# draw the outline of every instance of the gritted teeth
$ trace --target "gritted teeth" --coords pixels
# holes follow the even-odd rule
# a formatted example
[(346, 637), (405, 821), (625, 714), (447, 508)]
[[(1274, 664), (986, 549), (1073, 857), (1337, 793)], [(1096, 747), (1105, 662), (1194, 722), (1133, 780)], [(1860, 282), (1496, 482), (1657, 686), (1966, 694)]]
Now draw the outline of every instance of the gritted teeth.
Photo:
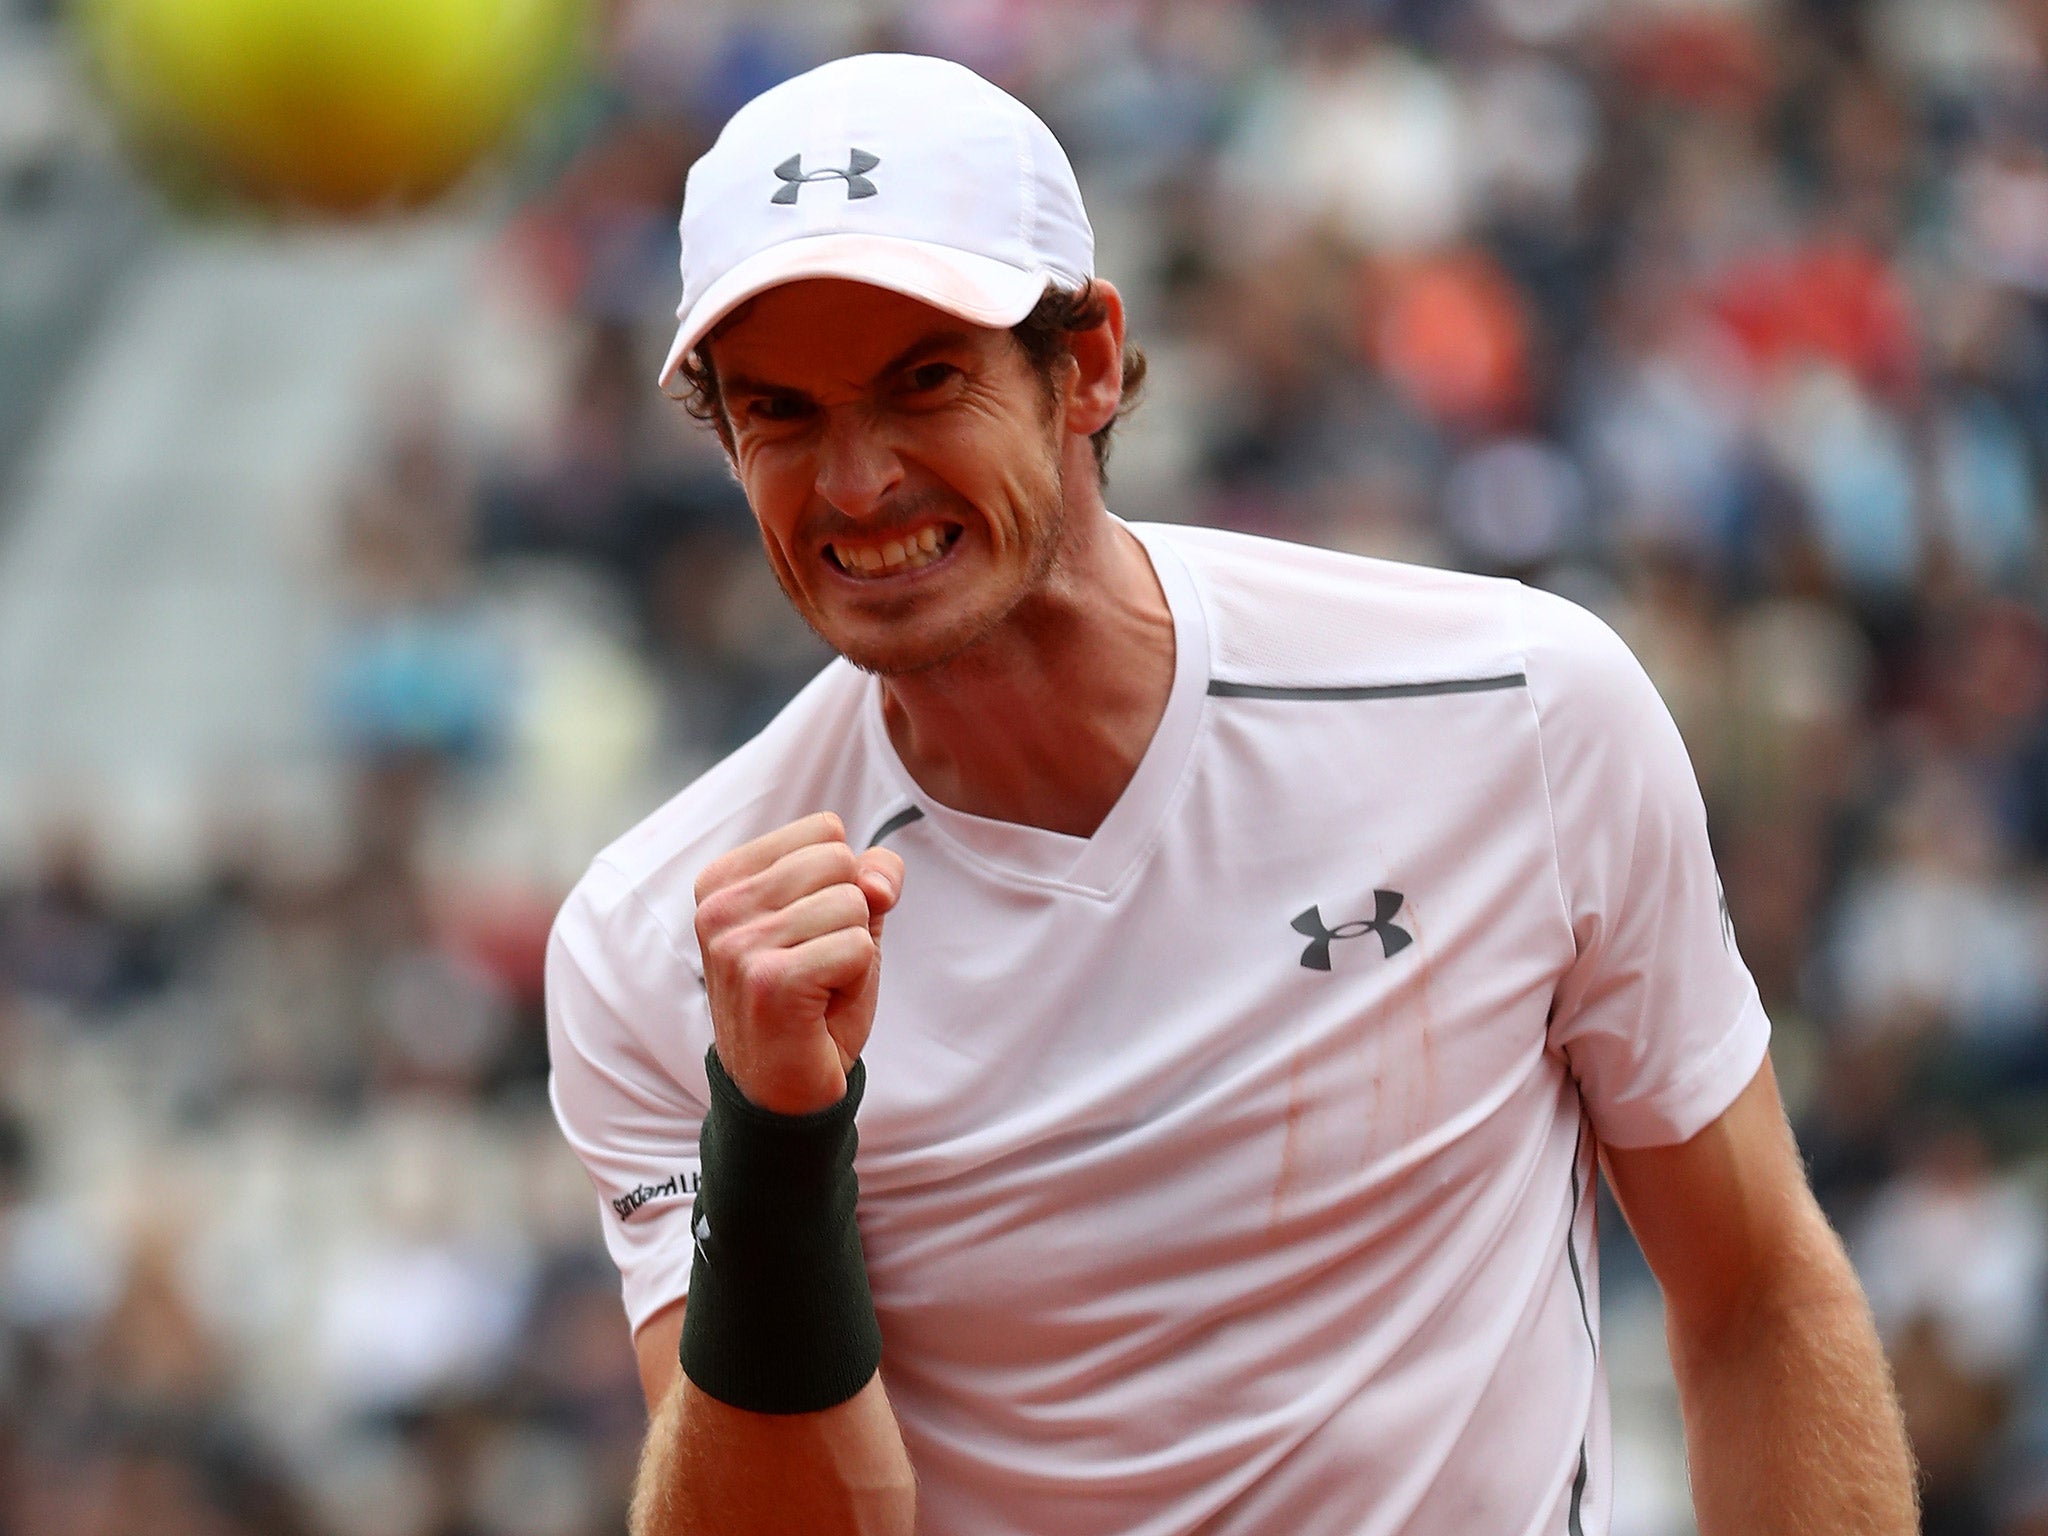
[(951, 548), (961, 530), (959, 525), (932, 525), (874, 542), (834, 541), (826, 546), (827, 556), (837, 568), (849, 574), (869, 577), (918, 569), (935, 561)]

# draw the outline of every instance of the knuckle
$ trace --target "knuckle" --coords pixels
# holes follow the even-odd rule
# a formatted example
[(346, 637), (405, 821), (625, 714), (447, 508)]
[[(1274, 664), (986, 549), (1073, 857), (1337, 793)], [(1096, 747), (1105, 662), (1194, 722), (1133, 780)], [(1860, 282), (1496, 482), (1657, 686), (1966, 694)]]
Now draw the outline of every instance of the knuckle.
[(745, 915), (742, 898), (734, 887), (727, 885), (723, 891), (715, 891), (696, 904), (696, 936), (701, 939), (727, 934), (739, 926)]
[(734, 927), (733, 899), (728, 888), (713, 893), (698, 902), (694, 922), (700, 945), (706, 948), (719, 941)]
[(735, 966), (737, 983), (742, 996), (755, 1004), (771, 1001), (781, 988), (783, 968), (776, 953), (770, 950), (752, 949), (737, 958)]
[(875, 943), (872, 935), (864, 923), (859, 925), (849, 925), (839, 930), (834, 936), (835, 941), (833, 948), (836, 960), (841, 960), (848, 966), (864, 966), (872, 960), (875, 953)]
[(734, 880), (711, 894), (707, 903), (713, 910), (721, 926), (738, 926), (750, 918), (759, 908), (759, 892), (762, 875), (758, 874)]
[(746, 959), (745, 940), (732, 929), (714, 933), (700, 942), (708, 970), (721, 976), (734, 974), (743, 967)]
[(728, 857), (721, 857), (704, 866), (694, 881), (693, 894), (700, 907), (730, 884)]

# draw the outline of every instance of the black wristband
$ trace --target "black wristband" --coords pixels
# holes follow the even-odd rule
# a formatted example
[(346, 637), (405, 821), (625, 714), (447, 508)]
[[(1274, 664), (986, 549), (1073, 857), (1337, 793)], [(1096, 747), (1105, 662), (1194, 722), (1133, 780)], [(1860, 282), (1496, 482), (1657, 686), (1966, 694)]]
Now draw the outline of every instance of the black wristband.
[(711, 1096), (700, 1139), (700, 1183), (693, 1216), (695, 1251), (679, 1352), (682, 1370), (701, 1391), (731, 1406), (763, 1414), (818, 1412), (854, 1397), (874, 1375), (881, 1360), (881, 1341), (856, 1221), (855, 1117), (865, 1086), (864, 1064), (855, 1061), (839, 1104), (798, 1117), (764, 1110), (744, 1097), (712, 1050), (705, 1056)]

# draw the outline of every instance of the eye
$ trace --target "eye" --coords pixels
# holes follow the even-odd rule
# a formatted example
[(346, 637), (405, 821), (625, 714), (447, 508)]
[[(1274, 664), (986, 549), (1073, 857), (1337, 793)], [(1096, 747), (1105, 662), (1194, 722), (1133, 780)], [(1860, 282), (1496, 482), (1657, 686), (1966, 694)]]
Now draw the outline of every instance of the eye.
[(775, 423), (795, 421), (807, 414), (808, 404), (802, 397), (794, 395), (762, 395), (749, 398), (745, 404), (745, 414), (750, 420)]
[(960, 373), (959, 369), (950, 363), (940, 362), (928, 362), (913, 369), (908, 373), (906, 381), (912, 393), (928, 393), (943, 386)]

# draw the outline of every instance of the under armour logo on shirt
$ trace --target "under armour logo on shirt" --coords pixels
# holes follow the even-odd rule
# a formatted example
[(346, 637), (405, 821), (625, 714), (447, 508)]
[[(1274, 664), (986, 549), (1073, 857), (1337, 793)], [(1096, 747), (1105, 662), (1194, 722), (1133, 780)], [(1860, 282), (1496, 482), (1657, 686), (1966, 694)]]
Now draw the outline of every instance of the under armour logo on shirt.
[(1374, 919), (1349, 921), (1331, 928), (1324, 922), (1318, 906), (1313, 905), (1292, 920), (1291, 927), (1311, 940), (1301, 954), (1300, 964), (1305, 968), (1326, 972), (1331, 970), (1331, 946), (1333, 942), (1376, 933), (1382, 944), (1384, 956), (1390, 958), (1412, 942), (1412, 934), (1391, 922), (1402, 906), (1405, 898), (1401, 892), (1379, 889), (1374, 892), (1376, 908)]
[(876, 185), (863, 174), (879, 165), (879, 158), (864, 150), (852, 148), (847, 168), (830, 167), (804, 173), (800, 154), (793, 155), (774, 168), (774, 175), (783, 183), (771, 196), (771, 203), (783, 205), (796, 204), (804, 184), (837, 177), (846, 181), (848, 201), (877, 195)]

